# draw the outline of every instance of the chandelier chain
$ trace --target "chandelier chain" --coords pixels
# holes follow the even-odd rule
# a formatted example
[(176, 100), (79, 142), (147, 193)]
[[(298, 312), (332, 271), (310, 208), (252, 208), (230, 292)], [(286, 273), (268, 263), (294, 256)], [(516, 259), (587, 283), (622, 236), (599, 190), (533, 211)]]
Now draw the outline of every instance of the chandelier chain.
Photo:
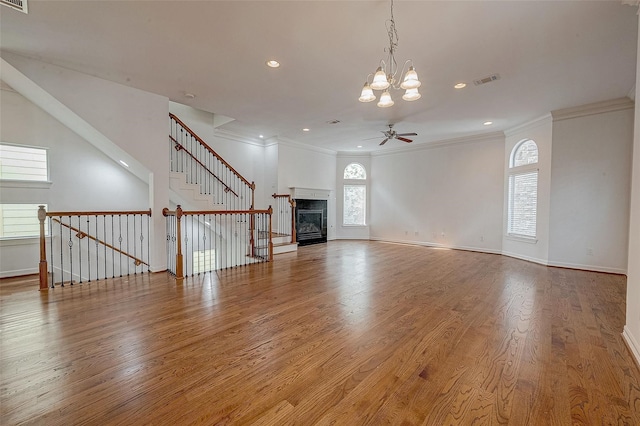
[(390, 11), (391, 19), (386, 21), (386, 24), (389, 41), (389, 49), (385, 48), (389, 55), (389, 66), (390, 68), (389, 73), (394, 76), (397, 69), (397, 63), (394, 56), (395, 51), (398, 47), (399, 39), (395, 24), (395, 21), (393, 11), (393, 0), (391, 0)]

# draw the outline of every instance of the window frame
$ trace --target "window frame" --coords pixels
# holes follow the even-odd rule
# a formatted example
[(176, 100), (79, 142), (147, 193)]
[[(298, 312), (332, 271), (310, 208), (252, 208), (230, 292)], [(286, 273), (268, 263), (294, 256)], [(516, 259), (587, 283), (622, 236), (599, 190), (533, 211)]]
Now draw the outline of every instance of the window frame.
[(51, 184), (50, 173), (49, 148), (45, 147), (30, 145), (18, 144), (0, 141), (0, 149), (4, 146), (22, 148), (42, 151), (45, 157), (46, 179), (12, 179), (3, 178), (0, 173), (0, 181), (4, 186), (11, 187), (27, 187), (31, 186), (36, 187), (43, 187)]
[[(366, 167), (357, 161), (351, 161), (344, 167), (342, 175), (343, 179), (342, 192), (342, 226), (351, 228), (358, 227), (367, 227), (367, 220), (368, 208), (367, 210), (368, 198), (368, 173)], [(361, 207), (363, 211), (363, 223), (346, 223), (346, 215), (345, 215), (347, 187), (362, 187), (364, 190), (364, 197), (363, 204)], [(364, 177), (360, 178), (345, 178), (346, 169), (353, 165), (356, 165), (360, 167), (364, 173)]]
[[(507, 181), (507, 211), (506, 236), (512, 239), (533, 243), (537, 242), (538, 234), (538, 228), (539, 174), (539, 149), (538, 144), (532, 139), (528, 138), (520, 141), (514, 146), (510, 154)], [(533, 236), (529, 233), (515, 231), (513, 223), (517, 221), (513, 217), (515, 209), (514, 204), (516, 202), (515, 193), (515, 181), (518, 177), (522, 177), (535, 174), (535, 204), (534, 229)], [(535, 162), (525, 164), (516, 166), (516, 157), (520, 148), (528, 142), (534, 142), (538, 157)]]
[[(48, 208), (48, 204), (44, 203), (0, 203), (0, 241), (12, 241), (21, 240), (40, 239), (40, 223), (37, 217), (37, 213), (39, 209), (39, 206), (44, 205), (46, 211)], [(30, 234), (17, 235), (13, 235), (5, 236), (4, 233), (5, 222), (4, 213), (4, 206), (9, 205), (35, 206), (34, 210), (36, 211), (35, 220), (35, 226), (37, 226), (37, 232)], [(49, 230), (47, 224), (45, 223), (44, 231), (45, 233), (45, 237), (49, 237)], [(34, 227), (34, 224), (29, 225)]]

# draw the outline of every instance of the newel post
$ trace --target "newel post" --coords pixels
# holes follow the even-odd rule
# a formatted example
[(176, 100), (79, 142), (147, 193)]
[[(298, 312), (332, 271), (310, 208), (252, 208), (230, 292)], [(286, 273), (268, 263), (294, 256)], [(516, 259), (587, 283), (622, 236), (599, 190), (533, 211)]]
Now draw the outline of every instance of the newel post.
[(40, 231), (40, 250), (39, 273), (39, 290), (48, 290), (48, 270), (46, 256), (45, 228), (46, 212), (44, 205), (40, 205), (38, 212), (38, 219), (40, 223), (39, 229)]
[(273, 246), (273, 242), (272, 237), (273, 239), (272, 228), (272, 216), (273, 210), (271, 206), (268, 207), (269, 223), (268, 230), (269, 258), (269, 262), (273, 261), (273, 255), (274, 257), (273, 251), (274, 247)]
[(182, 283), (184, 277), (183, 270), (183, 259), (181, 239), (181, 218), (183, 215), (183, 210), (179, 204), (176, 209), (176, 223), (177, 239), (176, 262), (176, 277), (177, 283)]
[(296, 243), (296, 230), (295, 215), (295, 211), (296, 203), (295, 199), (291, 199), (293, 200), (290, 200), (291, 208), (291, 243), (294, 244)]

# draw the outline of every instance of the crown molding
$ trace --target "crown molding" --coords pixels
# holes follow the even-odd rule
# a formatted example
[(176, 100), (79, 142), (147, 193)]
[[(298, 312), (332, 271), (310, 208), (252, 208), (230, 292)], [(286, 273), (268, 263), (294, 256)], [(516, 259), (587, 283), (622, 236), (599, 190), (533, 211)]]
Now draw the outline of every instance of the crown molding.
[(547, 113), (547, 114), (514, 127), (504, 131), (506, 137), (512, 136), (523, 131), (527, 131), (552, 122), (552, 118), (551, 113)]
[(298, 142), (291, 139), (286, 138), (276, 137), (273, 142), (269, 144), (269, 146), (275, 144), (287, 146), (317, 152), (334, 156), (336, 156), (337, 152), (333, 150), (318, 147)]
[(214, 136), (226, 139), (251, 145), (256, 146), (264, 147), (265, 143), (261, 140), (259, 140), (248, 137), (226, 130), (215, 128), (214, 131)]
[(408, 147), (396, 148), (389, 150), (375, 152), (371, 152), (371, 156), (381, 156), (427, 150), (441, 147), (475, 143), (484, 142), (490, 142), (499, 139), (504, 143), (505, 134), (501, 131), (494, 132), (476, 135), (437, 141), (419, 144)]
[(593, 115), (617, 111), (634, 108), (634, 103), (629, 97), (625, 97), (574, 107), (557, 110), (551, 112), (554, 122)]
[(337, 157), (339, 158), (356, 157), (360, 157), (367, 158), (371, 157), (371, 152), (358, 152), (344, 151), (340, 151), (337, 153)]

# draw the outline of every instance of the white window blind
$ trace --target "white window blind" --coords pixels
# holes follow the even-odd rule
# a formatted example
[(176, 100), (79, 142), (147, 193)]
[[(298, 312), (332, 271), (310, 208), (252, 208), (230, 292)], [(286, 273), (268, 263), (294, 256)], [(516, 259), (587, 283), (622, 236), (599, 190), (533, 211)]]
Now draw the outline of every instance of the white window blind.
[[(0, 204), (0, 238), (39, 237), (39, 221), (37, 215), (39, 208), (39, 204)], [(45, 233), (48, 234), (48, 226), (45, 225)], [(48, 207), (45, 204), (45, 209)]]
[(0, 144), (0, 179), (5, 180), (48, 181), (47, 162), (47, 150), (42, 148), (36, 148), (3, 144)]
[(508, 222), (508, 234), (511, 235), (532, 238), (536, 238), (537, 199), (538, 177), (538, 170), (510, 174), (509, 179)]

